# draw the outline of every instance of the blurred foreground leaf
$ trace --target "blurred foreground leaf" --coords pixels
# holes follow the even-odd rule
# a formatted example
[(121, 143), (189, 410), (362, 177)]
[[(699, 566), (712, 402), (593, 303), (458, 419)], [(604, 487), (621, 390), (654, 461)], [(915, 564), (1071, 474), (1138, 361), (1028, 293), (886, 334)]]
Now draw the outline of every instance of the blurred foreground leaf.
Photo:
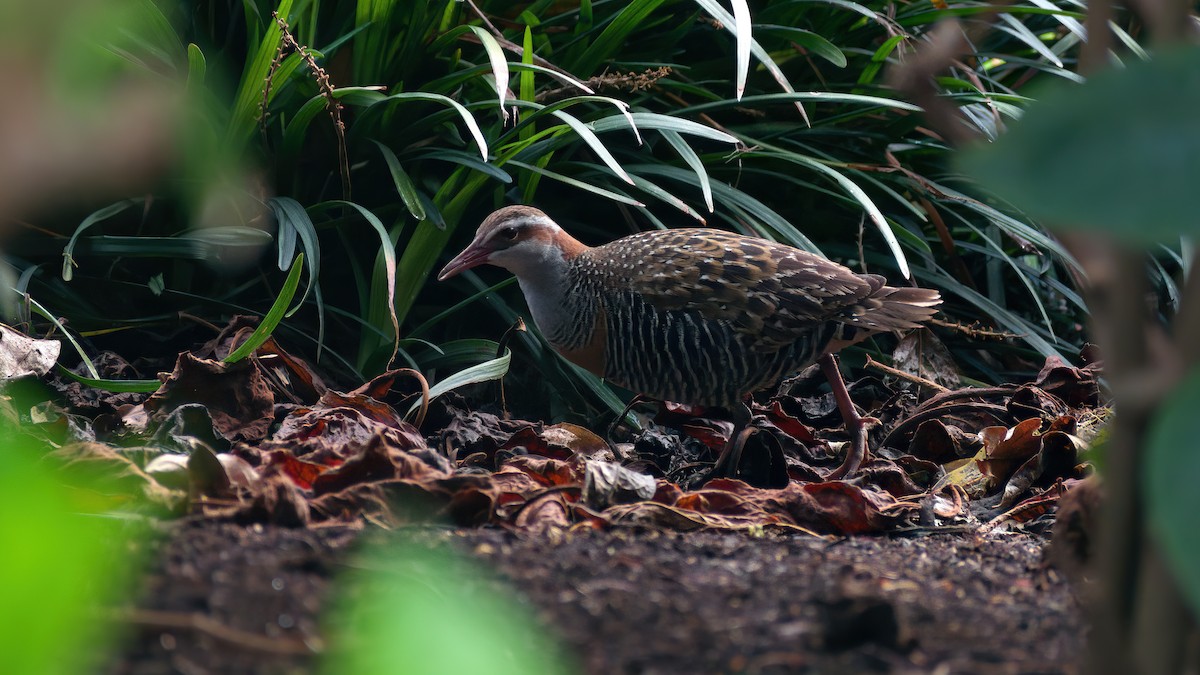
[(57, 481), (47, 464), (39, 460), (42, 450), (36, 441), (4, 433), (4, 469), (0, 473), (0, 538), (5, 552), (0, 558), (0, 577), (6, 580), (4, 593), (0, 593), (0, 615), (5, 619), (0, 634), (0, 654), (4, 655), (5, 673), (71, 674), (90, 671), (101, 663), (102, 647), (112, 643), (115, 623), (101, 619), (96, 610), (121, 598), (138, 567), (122, 547), (129, 543), (121, 521), (91, 513), (88, 491), (68, 488)]
[(982, 181), (988, 189), (1053, 226), (1068, 229), (1103, 229), (1131, 242), (1160, 242), (1197, 229), (1196, 212), (1200, 210), (1200, 193), (1194, 184), (1200, 173), (1200, 57), (1200, 49), (1192, 47), (1160, 53), (1151, 61), (1134, 63), (1124, 70), (1112, 69), (1096, 75), (1082, 85), (1062, 84), (1045, 94), (1001, 140), (963, 155), (963, 167)]
[(1144, 484), (1150, 526), (1164, 548), (1168, 562), (1193, 609), (1200, 609), (1200, 530), (1196, 523), (1196, 516), (1200, 511), (1200, 493), (1194, 488), (1200, 473), (1200, 446), (1196, 445), (1200, 434), (1200, 370), (1194, 370), (1164, 403), (1151, 428), (1146, 449)]
[(574, 672), (545, 630), (517, 600), (500, 594), (483, 571), (445, 551), (429, 550), (425, 544), (398, 542), (374, 548), (343, 584), (336, 596), (342, 604), (330, 625), (335, 645), (323, 664), (322, 673), (434, 675), (448, 673), (487, 673), (491, 675), (536, 675)]

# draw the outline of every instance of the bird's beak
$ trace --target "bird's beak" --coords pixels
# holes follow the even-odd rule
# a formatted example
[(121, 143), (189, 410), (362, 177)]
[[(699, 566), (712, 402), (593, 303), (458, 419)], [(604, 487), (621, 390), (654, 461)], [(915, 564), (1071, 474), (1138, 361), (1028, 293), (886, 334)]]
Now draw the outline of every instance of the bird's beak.
[(445, 266), (438, 275), (438, 280), (443, 281), (455, 276), (464, 271), (488, 262), (489, 257), (493, 251), (485, 246), (472, 243)]

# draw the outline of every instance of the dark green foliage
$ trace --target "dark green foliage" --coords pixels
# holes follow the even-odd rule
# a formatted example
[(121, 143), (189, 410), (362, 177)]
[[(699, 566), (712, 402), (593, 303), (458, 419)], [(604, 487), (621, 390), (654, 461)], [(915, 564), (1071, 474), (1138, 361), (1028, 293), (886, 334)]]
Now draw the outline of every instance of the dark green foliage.
[[(1017, 338), (982, 345), (954, 331), (939, 331), (969, 376), (988, 381), (1038, 367), (1043, 355), (1074, 353), (1084, 308), (1074, 289), (1072, 262), (1056, 242), (1022, 214), (988, 200), (949, 167), (950, 147), (924, 128), (919, 109), (883, 85), (888, 66), (911, 52), (938, 18), (977, 10), (826, 0), (757, 3), (749, 9), (754, 25), (745, 96), (737, 101), (737, 26), (721, 3), (710, 0), (476, 2), (492, 26), (485, 25), (467, 2), (249, 1), (168, 6), (140, 45), (125, 50), (124, 68), (177, 77), (191, 94), (182, 156), (153, 188), (155, 196), (86, 229), (76, 242), (74, 279), (66, 284), (46, 266), (23, 280), (33, 295), (81, 331), (166, 324), (181, 309), (212, 319), (271, 306), (290, 257), (303, 250), (310, 263), (304, 308), (278, 328), (291, 347), (351, 380), (377, 373), (396, 352), (394, 320), (399, 327), (399, 360), (422, 368), (438, 362), (437, 379), (483, 358), (478, 350), (456, 348), (457, 340), (498, 339), (524, 307), (500, 271), (483, 270), (445, 285), (432, 284), (432, 272), (470, 238), (476, 224), (493, 208), (516, 201), (536, 204), (586, 242), (597, 244), (641, 228), (707, 224), (777, 239), (901, 281), (906, 266), (918, 284), (943, 290), (947, 320), (1006, 330)], [(1059, 11), (1032, 4), (1009, 6), (1002, 32), (991, 32), (938, 86), (986, 137), (1018, 114), (1027, 82), (1070, 77), (1078, 28), (1072, 4)], [(513, 347), (513, 373), (543, 417), (577, 415), (619, 402), (603, 385), (560, 360), (531, 333)], [(277, 264), (213, 270), (197, 263), (241, 246), (259, 258), (261, 232), (272, 233)], [(270, 13), (277, 8), (321, 72), (291, 48), (278, 57), (281, 31)], [(489, 51), (508, 59), (509, 82), (502, 115)], [(41, 242), (16, 265), (54, 261), (62, 244)], [(215, 195), (226, 208), (219, 223), (201, 222)], [(69, 231), (84, 218), (54, 212), (55, 229)], [(101, 235), (130, 234), (119, 251), (104, 247)], [(197, 226), (227, 227), (217, 245)], [(339, 102), (344, 139), (329, 112), (331, 99)], [(185, 241), (187, 254), (166, 252), (169, 241)], [(396, 245), (394, 261), (380, 251), (384, 237)], [(590, 79), (593, 95), (570, 83)], [(533, 46), (522, 58), (512, 46)]]

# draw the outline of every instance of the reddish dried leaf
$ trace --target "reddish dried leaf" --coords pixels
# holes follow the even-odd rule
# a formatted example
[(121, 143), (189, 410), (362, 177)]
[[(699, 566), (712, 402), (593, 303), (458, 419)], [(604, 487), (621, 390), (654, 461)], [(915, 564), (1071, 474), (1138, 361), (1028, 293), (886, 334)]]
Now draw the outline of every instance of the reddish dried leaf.
[(570, 525), (570, 507), (561, 491), (545, 491), (534, 496), (517, 514), (514, 524), (519, 528), (536, 532), (544, 532), (557, 529), (567, 529)]
[(286, 450), (274, 450), (266, 457), (265, 466), (274, 467), (301, 489), (309, 490), (318, 476), (330, 469), (329, 466), (299, 459)]
[[(789, 511), (798, 524), (810, 527), (820, 532), (847, 534), (878, 532), (888, 529), (908, 513), (917, 509), (915, 505), (899, 502), (884, 493), (862, 489), (844, 482), (835, 481), (800, 486), (800, 490), (813, 500), (818, 508), (805, 512), (790, 507)], [(798, 503), (808, 507), (807, 501), (798, 499)]]
[(506, 505), (516, 502), (524, 502), (531, 495), (545, 488), (545, 483), (516, 465), (506, 464), (493, 474), (488, 477), (499, 494), (498, 500), (501, 505)]
[(423, 437), (417, 429), (403, 420), (391, 407), (368, 397), (328, 391), (315, 406), (308, 408), (297, 408), (284, 418), (279, 429), (274, 436), (275, 441), (302, 441), (320, 438), (342, 455), (351, 452), (378, 435), (386, 436), (391, 444), (399, 449), (410, 450), (426, 447)]
[(394, 445), (389, 437), (383, 434), (375, 435), (356, 455), (347, 460), (343, 465), (325, 472), (314, 479), (312, 486), (314, 494), (321, 495), (339, 491), (356, 484), (386, 480), (395, 478), (406, 479), (420, 479), (444, 476), (443, 472), (438, 471), (420, 459)]
[(674, 504), (683, 494), (683, 490), (676, 484), (665, 480), (659, 479), (657, 482), (657, 486), (655, 494), (650, 501), (666, 504)]
[(725, 447), (735, 426), (730, 422), (719, 420), (697, 418), (690, 423), (680, 425), (680, 431), (685, 435), (700, 441), (707, 447), (714, 451), (719, 452)]
[(778, 429), (790, 437), (807, 445), (817, 443), (813, 429), (800, 421), (798, 417), (788, 412), (788, 402), (794, 402), (794, 397), (783, 397), (771, 400), (770, 408), (766, 415), (767, 420)]
[(1041, 425), (1041, 419), (1031, 418), (1023, 421), (1011, 428), (999, 427), (988, 427), (979, 432), (980, 438), (984, 445), (985, 455), (989, 461), (1006, 460), (1023, 460), (1037, 453), (1040, 447), (1040, 438), (1037, 432)]
[(273, 379), (276, 393), (287, 395), (293, 402), (310, 404), (316, 401), (327, 391), (327, 387), (323, 381), (313, 370), (307, 362), (287, 352), (271, 337), (258, 348), (254, 354), (262, 367), (277, 374)]
[(579, 465), (552, 458), (541, 457), (533, 455), (519, 455), (506, 460), (501, 469), (510, 468), (522, 471), (544, 486), (573, 485), (582, 485), (583, 479), (583, 472)]
[(712, 481), (702, 490), (682, 495), (673, 506), (678, 509), (703, 514), (707, 525), (738, 528), (750, 525), (788, 525), (819, 533), (846, 534), (884, 531), (920, 508), (916, 505), (898, 501), (889, 495), (838, 481), (802, 484), (794, 483), (777, 490), (755, 488), (740, 481), (718, 479)]

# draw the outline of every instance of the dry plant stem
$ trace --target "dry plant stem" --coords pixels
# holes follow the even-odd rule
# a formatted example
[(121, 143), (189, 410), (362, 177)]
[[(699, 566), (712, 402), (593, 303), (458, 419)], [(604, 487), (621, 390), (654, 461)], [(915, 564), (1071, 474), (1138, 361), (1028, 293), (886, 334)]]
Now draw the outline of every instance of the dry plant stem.
[[(1195, 618), (1188, 608), (1175, 577), (1164, 561), (1161, 546), (1144, 532), (1138, 569), (1139, 577), (1136, 587), (1137, 600), (1132, 631), (1132, 660), (1146, 673), (1170, 674), (1184, 672), (1189, 640), (1194, 642), (1199, 634)], [(1190, 372), (1200, 357), (1200, 288), (1200, 269), (1194, 267), (1200, 257), (1198, 253), (1193, 256), (1191, 272), (1183, 288), (1180, 309), (1174, 320), (1172, 345), (1160, 359), (1158, 370), (1174, 366), (1173, 371), (1180, 374)]]
[(1063, 239), (1082, 264), (1093, 284), (1088, 292), (1095, 337), (1106, 355), (1106, 368), (1117, 402), (1106, 462), (1105, 489), (1108, 498), (1101, 511), (1094, 566), (1100, 580), (1090, 601), (1092, 624), (1086, 673), (1133, 673), (1129, 638), (1138, 574), (1139, 551), (1143, 538), (1139, 493), (1139, 450), (1149, 423), (1151, 407), (1131, 396), (1122, 396), (1122, 386), (1136, 380), (1149, 369), (1144, 302), (1145, 279), (1143, 254), (1117, 247), (1116, 243), (1091, 235), (1071, 235)]
[(421, 404), (417, 411), (417, 415), (412, 425), (419, 429), (422, 425), (427, 415), (431, 397), (429, 384), (423, 374), (416, 370), (407, 368), (396, 370), (397, 374), (405, 374), (410, 376), (417, 380), (421, 388)]
[(1200, 361), (1200, 266), (1200, 251), (1196, 252), (1191, 261), (1191, 273), (1187, 279), (1182, 290), (1180, 306), (1173, 323), (1173, 343), (1186, 369)]
[(113, 610), (112, 615), (115, 620), (125, 623), (152, 628), (195, 631), (225, 643), (239, 648), (287, 656), (309, 656), (320, 653), (323, 649), (318, 645), (310, 645), (304, 641), (282, 637), (269, 637), (232, 628), (204, 614), (137, 609)]
[(1109, 24), (1113, 17), (1113, 8), (1111, 0), (1095, 0), (1089, 2), (1085, 23), (1088, 38), (1081, 48), (1079, 59), (1079, 72), (1084, 75), (1090, 75), (1107, 65), (1113, 38)]
[[(971, 274), (965, 263), (958, 254), (957, 247), (948, 228), (936, 207), (925, 196), (919, 196), (918, 201), (934, 226), (943, 249), (951, 261), (951, 265), (958, 280), (971, 289), (978, 290)], [(894, 156), (889, 156), (889, 160), (895, 160)]]
[(1169, 675), (1185, 672), (1183, 665), (1188, 635), (1195, 631), (1195, 625), (1175, 578), (1163, 559), (1160, 547), (1148, 539), (1141, 547), (1139, 570), (1141, 578), (1137, 585), (1132, 640), (1133, 650), (1132, 659), (1142, 673)]
[(284, 45), (282, 39), (277, 47), (276, 53), (272, 62), (268, 69), (267, 76), (263, 85), (262, 98), (259, 105), (259, 129), (264, 147), (268, 147), (267, 123), (270, 93), (273, 82), (273, 75), (277, 72), (281, 65), (284, 57)]
[(898, 378), (927, 388), (936, 392), (943, 393), (950, 391), (949, 389), (933, 381), (886, 365), (874, 360), (868, 354), (864, 368), (873, 368)]
[[(607, 428), (605, 439), (611, 446), (614, 444), (613, 438), (616, 428), (626, 417), (637, 404), (653, 400), (641, 394), (636, 394), (626, 405), (619, 414), (610, 424)], [(619, 455), (620, 453), (613, 453)]]
[(976, 322), (970, 325), (933, 318), (926, 323), (958, 332), (974, 340), (984, 340), (988, 339), (997, 340), (1018, 339), (1024, 335), (1006, 331), (984, 328)]

